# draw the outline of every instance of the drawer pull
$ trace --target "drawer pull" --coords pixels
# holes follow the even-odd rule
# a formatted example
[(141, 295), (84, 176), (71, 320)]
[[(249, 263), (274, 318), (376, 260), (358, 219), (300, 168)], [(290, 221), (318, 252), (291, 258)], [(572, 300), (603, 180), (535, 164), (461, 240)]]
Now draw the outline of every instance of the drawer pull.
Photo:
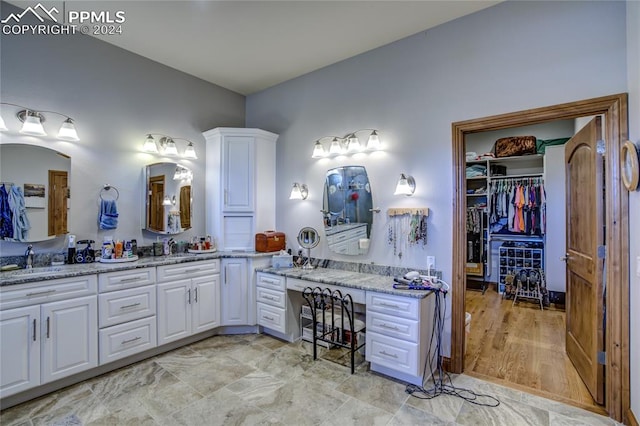
[(50, 338), (50, 317), (47, 317), (46, 324), (46, 338)]
[(379, 352), (382, 356), (383, 355), (397, 359), (399, 357), (395, 354), (390, 354), (386, 352), (384, 350)]
[(265, 299), (274, 301), (278, 300), (278, 298), (268, 295), (263, 295), (262, 297)]
[(395, 304), (391, 304), (384, 302), (380, 302), (379, 305), (381, 306), (393, 308), (398, 309), (401, 307)]
[(277, 284), (279, 283), (278, 280), (263, 278), (262, 277), (262, 281), (268, 283), (273, 284)]
[(138, 276), (135, 277), (127, 278), (120, 279), (119, 282), (121, 283), (137, 281), (142, 279), (142, 277)]
[(139, 302), (137, 303), (132, 304), (128, 305), (125, 305), (120, 307), (121, 311), (123, 309), (126, 309), (134, 307), (141, 305), (141, 303)]
[(26, 295), (27, 297), (44, 295), (47, 294), (51, 294), (57, 291), (55, 289), (51, 289), (51, 290), (42, 291), (38, 292), (27, 293)]
[(380, 326), (380, 327), (393, 330), (399, 331), (399, 328), (395, 326), (390, 326), (385, 323), (381, 323)]
[(33, 341), (35, 342), (37, 337), (36, 330), (36, 319), (33, 319)]
[(194, 290), (194, 303), (197, 303), (198, 301), (198, 290), (197, 286)]
[(131, 339), (125, 340), (124, 339), (121, 343), (122, 345), (134, 342), (141, 339), (143, 337), (139, 336)]
[(202, 269), (198, 268), (191, 268), (193, 269), (188, 269), (184, 271), (187, 273), (191, 273), (198, 272)]
[(268, 317), (270, 316), (263, 315), (263, 319), (267, 319), (268, 320), (273, 321), (276, 320), (272, 317)]
[(191, 304), (191, 289), (188, 289), (188, 304)]

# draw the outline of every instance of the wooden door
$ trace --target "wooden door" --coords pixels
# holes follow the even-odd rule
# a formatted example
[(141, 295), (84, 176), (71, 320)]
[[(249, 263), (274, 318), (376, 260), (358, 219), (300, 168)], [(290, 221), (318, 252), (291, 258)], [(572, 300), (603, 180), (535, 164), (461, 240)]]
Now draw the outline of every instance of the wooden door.
[(41, 351), (41, 376), (43, 384), (98, 366), (98, 347), (97, 300), (96, 295), (44, 304), (41, 311), (43, 332)]
[(149, 186), (148, 216), (149, 220), (148, 227), (153, 230), (160, 231), (164, 231), (164, 207), (163, 203), (164, 197), (164, 191), (165, 179), (164, 175), (150, 177)]
[(568, 141), (565, 147), (566, 179), (566, 220), (567, 232), (566, 237), (567, 259), (566, 350), (568, 355), (596, 402), (602, 404), (604, 400), (604, 366), (598, 362), (598, 353), (604, 350), (604, 317), (603, 276), (604, 258), (599, 258), (598, 250), (604, 243), (604, 188), (603, 173), (604, 165), (603, 156), (597, 152), (597, 142), (601, 137), (601, 119), (597, 116)]
[(48, 209), (48, 236), (67, 234), (67, 207), (68, 185), (68, 171), (49, 170), (49, 186)]

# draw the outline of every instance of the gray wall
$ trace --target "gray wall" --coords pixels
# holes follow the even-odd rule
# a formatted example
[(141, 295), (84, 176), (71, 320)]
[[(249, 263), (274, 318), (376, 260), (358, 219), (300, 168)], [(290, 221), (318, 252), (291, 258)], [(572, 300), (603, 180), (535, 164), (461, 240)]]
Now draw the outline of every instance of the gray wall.
[[(141, 148), (146, 132), (157, 132), (193, 140), (198, 154), (198, 160), (177, 160), (194, 171), (193, 191), (194, 205), (192, 230), (178, 236), (183, 238), (204, 233), (204, 174), (205, 142), (201, 132), (219, 126), (243, 127), (245, 119), (245, 97), (88, 36), (28, 36), (2, 35), (0, 59), (0, 91), (2, 102), (10, 102), (36, 109), (58, 111), (74, 118), (81, 141), (73, 143), (20, 135), (17, 131), (21, 125), (9, 112), (14, 110), (3, 105), (2, 114), (11, 132), (0, 133), (1, 142), (30, 143), (50, 147), (71, 156), (72, 160), (69, 229), (78, 239), (89, 238), (101, 242), (105, 234), (119, 238), (137, 238), (139, 245), (156, 240), (153, 234), (141, 231), (142, 191), (142, 169), (145, 164), (163, 161), (163, 157), (142, 153)], [(118, 207), (120, 215), (118, 229), (114, 231), (99, 231), (97, 227), (99, 191), (106, 182), (117, 187), (120, 193)], [(49, 251), (64, 247), (64, 238), (35, 245), (36, 252)], [(24, 244), (0, 243), (1, 255), (24, 253)], [(46, 129), (55, 136), (63, 118), (47, 114)], [(18, 9), (6, 3), (0, 3), (2, 17)], [(180, 150), (184, 150), (184, 141), (176, 141)]]
[[(451, 122), (623, 92), (627, 91), (625, 2), (523, 2), (504, 3), (333, 65), (247, 97), (247, 126), (263, 128), (280, 134), (277, 150), (277, 228), (292, 238), (302, 226), (321, 227), (320, 206), (324, 173), (328, 168), (347, 163), (367, 166), (374, 196), (374, 204), (384, 211), (375, 217), (371, 249), (368, 255), (360, 256), (358, 261), (426, 268), (426, 255), (436, 255), (437, 268), (443, 270), (445, 280), (451, 280), (452, 236), (452, 175)], [(387, 243), (384, 212), (388, 207), (407, 206), (429, 206), (429, 242), (426, 249), (416, 249), (400, 260), (394, 258)], [(314, 140), (320, 136), (345, 133), (363, 127), (379, 128), (386, 147), (384, 155), (318, 161), (310, 158)], [(400, 171), (414, 175), (418, 188), (414, 197), (393, 197), (393, 190)], [(288, 201), (288, 192), (293, 181), (308, 183), (310, 191), (309, 199), (302, 202)], [(314, 255), (339, 259), (322, 245), (314, 250)]]

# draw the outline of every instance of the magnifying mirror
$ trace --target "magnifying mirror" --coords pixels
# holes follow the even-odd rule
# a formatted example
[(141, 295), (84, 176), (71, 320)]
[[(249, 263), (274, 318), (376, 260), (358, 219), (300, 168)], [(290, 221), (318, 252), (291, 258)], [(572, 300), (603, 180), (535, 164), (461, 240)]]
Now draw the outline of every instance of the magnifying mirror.
[(318, 232), (314, 228), (310, 227), (305, 227), (300, 230), (297, 239), (299, 245), (303, 248), (307, 250), (307, 254), (305, 264), (301, 267), (304, 269), (313, 269), (311, 262), (311, 258), (310, 253), (311, 249), (316, 247), (320, 243), (320, 238)]

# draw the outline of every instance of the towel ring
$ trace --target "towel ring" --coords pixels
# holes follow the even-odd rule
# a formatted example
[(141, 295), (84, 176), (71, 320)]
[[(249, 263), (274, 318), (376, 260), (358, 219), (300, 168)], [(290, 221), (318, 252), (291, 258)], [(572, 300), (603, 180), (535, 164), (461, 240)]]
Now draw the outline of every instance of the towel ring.
[(119, 197), (119, 192), (117, 188), (108, 184), (105, 184), (103, 188), (100, 191), (100, 192), (99, 196), (101, 200), (105, 200), (105, 198), (103, 198), (103, 195), (108, 193), (108, 192), (112, 190), (115, 191), (115, 196), (114, 201), (117, 201)]

